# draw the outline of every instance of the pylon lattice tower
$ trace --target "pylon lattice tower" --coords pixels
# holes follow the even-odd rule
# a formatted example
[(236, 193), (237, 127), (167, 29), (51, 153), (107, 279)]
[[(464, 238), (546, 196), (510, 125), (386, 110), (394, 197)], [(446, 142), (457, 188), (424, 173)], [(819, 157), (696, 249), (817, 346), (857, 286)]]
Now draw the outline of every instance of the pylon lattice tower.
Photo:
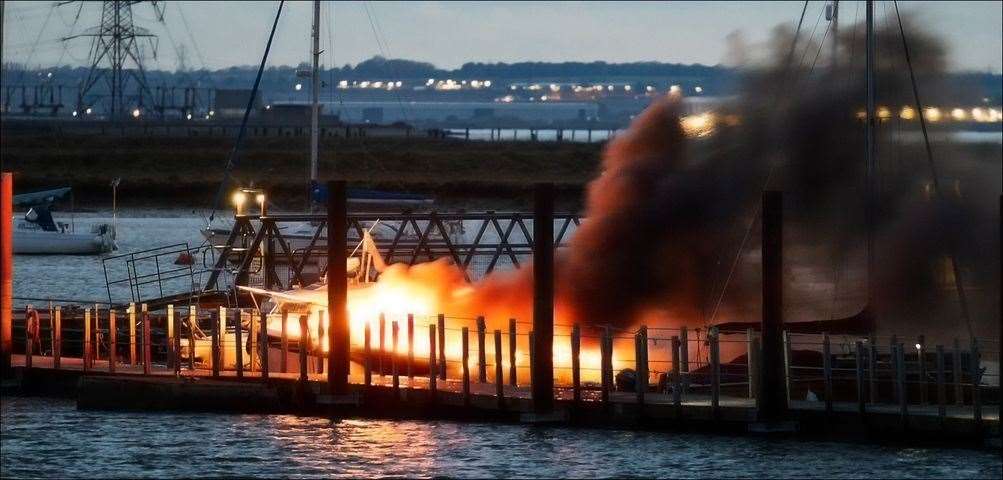
[[(79, 34), (63, 38), (64, 41), (87, 37), (92, 39), (89, 56), (90, 60), (90, 70), (78, 93), (77, 109), (82, 110), (88, 107), (85, 100), (100, 80), (104, 79), (108, 86), (109, 97), (108, 114), (113, 118), (127, 114), (128, 108), (125, 95), (127, 84), (131, 78), (135, 82), (136, 106), (142, 110), (144, 97), (156, 101), (147, 84), (139, 43), (140, 39), (149, 41), (154, 57), (156, 57), (156, 36), (147, 29), (134, 25), (132, 6), (141, 3), (151, 3), (159, 21), (163, 22), (163, 2), (153, 1), (146, 2), (113, 0), (102, 2), (101, 24), (90, 28)], [(77, 2), (65, 2), (59, 5), (71, 4)]]

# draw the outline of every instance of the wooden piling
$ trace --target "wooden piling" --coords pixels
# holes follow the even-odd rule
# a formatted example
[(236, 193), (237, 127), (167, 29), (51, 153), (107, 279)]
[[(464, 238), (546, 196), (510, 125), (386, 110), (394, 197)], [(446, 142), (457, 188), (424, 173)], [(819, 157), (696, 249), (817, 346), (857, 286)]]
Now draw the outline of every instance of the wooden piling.
[(243, 378), (243, 373), (244, 369), (243, 358), (242, 323), (242, 309), (234, 309), (233, 313), (235, 329), (235, 363), (236, 377), (239, 379)]
[(305, 384), (308, 380), (308, 355), (310, 347), (310, 334), (307, 315), (300, 315), (299, 320), (300, 329), (299, 350), (298, 354), (299, 364), (299, 381)]
[(288, 335), (288, 331), (287, 327), (288, 323), (288, 311), (281, 311), (280, 342), (280, 348), (281, 352), (280, 365), (280, 373), (288, 373), (288, 356), (289, 350)]
[(324, 324), (325, 310), (321, 309), (318, 312), (318, 332), (317, 336), (318, 340), (318, 345), (316, 348), (316, 372), (323, 374), (325, 365), (324, 348), (326, 345), (328, 348), (328, 358), (330, 358), (332, 354), (330, 339), (330, 335), (326, 335)]
[(943, 345), (936, 345), (936, 370), (938, 417), (942, 426), (946, 413), (946, 400), (945, 377), (945, 366), (944, 349)]
[(494, 330), (495, 362), (495, 374), (496, 396), (499, 408), (503, 410), (505, 406), (504, 391), (504, 384), (502, 358), (502, 345), (501, 330)]
[(719, 340), (717, 332), (710, 332), (708, 337), (710, 352), (711, 393), (711, 405), (714, 419), (719, 419), (720, 387), (720, 367)]
[(167, 344), (167, 362), (169, 369), (174, 367), (175, 354), (174, 343), (174, 321), (175, 317), (173, 304), (167, 304), (166, 319), (167, 336), (166, 340)]
[(478, 316), (476, 320), (478, 351), (478, 383), (487, 383), (486, 353), (485, 348), (485, 339), (486, 331), (485, 320), (483, 316)]
[(532, 391), (533, 411), (538, 414), (552, 412), (554, 391), (553, 358), (554, 296), (554, 240), (553, 223), (554, 201), (554, 185), (549, 183), (539, 183), (535, 188), (533, 231), (533, 281), (534, 289), (533, 316), (534, 346), (535, 354), (532, 372)]
[(269, 346), (267, 326), (268, 324), (268, 313), (264, 311), (259, 311), (260, 322), (258, 347), (260, 352), (261, 372), (261, 379), (267, 379), (270, 373), (269, 358)]
[(757, 341), (755, 331), (749, 327), (746, 332), (747, 337), (746, 341), (747, 351), (747, 365), (748, 397), (753, 400), (756, 396), (758, 387), (756, 383), (756, 377), (755, 372), (757, 368), (756, 361), (754, 357), (758, 352)]
[(833, 388), (831, 350), (830, 338), (827, 332), (823, 332), (823, 366), (824, 388), (826, 414), (831, 416), (833, 409), (833, 400), (832, 402)]
[(61, 315), (62, 311), (61, 306), (55, 306), (54, 328), (53, 364), (55, 369), (60, 369), (61, 367), (62, 328)]
[(385, 343), (386, 331), (386, 320), (385, 313), (381, 312), (379, 316), (379, 353), (378, 366), (381, 377), (386, 377), (386, 370), (384, 366), (384, 360), (386, 356), (386, 347)]
[(778, 191), (764, 191), (762, 197), (762, 244), (761, 248), (762, 268), (762, 302), (761, 333), (762, 355), (760, 359), (760, 391), (758, 396), (762, 398), (757, 414), (760, 421), (775, 421), (783, 417), (788, 408), (789, 390), (785, 376), (789, 378), (789, 369), (784, 368), (784, 350), (783, 233), (783, 194)]
[(397, 363), (397, 350), (399, 334), (399, 327), (398, 322), (395, 320), (391, 322), (391, 358), (392, 382), (395, 400), (399, 399), (399, 371)]
[(429, 382), (430, 398), (433, 403), (436, 399), (438, 371), (436, 357), (437, 357), (436, 342), (436, 324), (428, 324), (429, 330)]
[(919, 399), (920, 405), (924, 405), (928, 403), (927, 381), (926, 378), (927, 373), (926, 369), (925, 352), (925, 335), (919, 335), (917, 339), (917, 349), (916, 349), (918, 365), (918, 379), (917, 383), (919, 388)]
[[(447, 367), (445, 351), (445, 318), (444, 314), (437, 314), (437, 325), (438, 361), (439, 370), (438, 375), (441, 380), (445, 381), (447, 377)], [(436, 349), (433, 349), (430, 354), (434, 353)]]
[(143, 355), (142, 359), (143, 363), (143, 375), (150, 375), (152, 372), (152, 342), (151, 321), (148, 310), (146, 309), (144, 303), (143, 314), (142, 345), (143, 351)]
[(115, 374), (117, 366), (117, 318), (116, 311), (110, 308), (109, 313), (109, 360), (108, 371)]
[(868, 392), (870, 404), (876, 404), (878, 400), (878, 384), (877, 371), (878, 365), (877, 344), (875, 334), (870, 334), (868, 342), (868, 381), (869, 385)]
[(258, 350), (259, 338), (258, 331), (259, 317), (255, 314), (255, 310), (248, 310), (248, 332), (249, 370), (252, 374), (255, 370), (255, 365), (259, 363), (260, 355)]
[(189, 361), (189, 370), (195, 370), (195, 358), (196, 354), (195, 341), (196, 340), (195, 333), (196, 332), (198, 323), (197, 318), (197, 306), (193, 305), (189, 307), (189, 325), (188, 323), (189, 331), (189, 353), (188, 357)]
[(969, 375), (971, 380), (972, 390), (972, 403), (973, 417), (976, 432), (981, 434), (982, 428), (982, 409), (980, 388), (981, 378), (980, 355), (977, 339), (973, 337), (971, 341), (969, 360)]
[(409, 382), (408, 385), (408, 389), (411, 390), (414, 384), (414, 315), (409, 313), (407, 317), (408, 355), (407, 374)]
[(364, 326), (364, 385), (367, 387), (371, 386), (371, 332), (371, 327), (369, 322), (366, 322)]
[[(24, 318), (25, 344), (25, 369), (32, 369), (34, 344), (32, 337), (29, 333), (29, 323), (31, 320), (27, 312)], [(40, 329), (40, 325), (36, 327)], [(28, 309), (31, 309), (30, 305)]]
[(92, 355), (91, 351), (92, 347), (91, 326), (91, 308), (86, 308), (84, 312), (84, 334), (82, 366), (84, 372), (90, 371), (90, 362)]
[[(890, 336), (889, 347), (889, 351), (893, 362), (897, 362), (896, 350), (899, 346), (899, 343), (897, 339), (897, 335), (893, 334)], [(893, 400), (894, 402), (899, 403), (899, 391), (897, 387), (891, 388)], [(894, 373), (898, 371), (893, 370)], [(900, 367), (904, 365), (900, 365)], [(895, 381), (893, 378), (893, 382)], [(904, 351), (903, 354), (904, 357)]]
[(581, 332), (580, 327), (577, 323), (572, 326), (571, 341), (571, 352), (573, 399), (576, 405), (581, 401), (580, 349), (581, 339)]
[(861, 415), (865, 414), (866, 410), (865, 380), (864, 377), (864, 349), (863, 342), (859, 340), (855, 342), (855, 354), (856, 392), (858, 411)]
[(100, 351), (101, 345), (100, 338), (101, 334), (100, 325), (100, 304), (95, 303), (93, 312), (94, 312), (92, 319), (93, 325), (92, 332), (93, 330), (92, 353), (92, 368), (94, 360), (100, 360)]
[(671, 350), (673, 374), (672, 377), (673, 385), (672, 400), (678, 415), (681, 404), (681, 392), (682, 388), (681, 375), (681, 344), (679, 336), (673, 336), (671, 339)]
[(601, 378), (602, 390), (601, 399), (603, 403), (608, 404), (610, 400), (610, 396), (612, 384), (612, 334), (609, 326), (604, 326), (601, 341)]
[(952, 365), (953, 374), (952, 378), (954, 386), (954, 393), (955, 403), (958, 405), (964, 405), (963, 377), (962, 374), (962, 357), (960, 344), (960, 340), (956, 337), (954, 339)]
[(681, 369), (680, 373), (681, 377), (681, 394), (689, 389), (690, 378), (689, 371), (688, 329), (685, 325), (680, 328), (680, 365)]
[(181, 368), (181, 354), (180, 341), (181, 321), (180, 317), (173, 317), (170, 323), (173, 327), (175, 333), (170, 344), (172, 348), (170, 356), (172, 359), (172, 365), (174, 370), (175, 376), (180, 376)]
[(6, 375), (12, 364), (11, 357), (13, 353), (13, 279), (14, 275), (13, 232), (13, 172), (0, 172), (0, 229), (0, 373)]
[(214, 310), (210, 314), (211, 328), (211, 359), (212, 377), (217, 379), (220, 375), (221, 351), (220, 344), (221, 338), (219, 312)]
[(462, 384), (463, 400), (464, 406), (470, 406), (470, 377), (468, 359), (469, 361), (469, 334), (468, 327), (462, 327), (461, 334), (461, 342), (462, 356), (461, 360), (462, 364)]
[(785, 396), (788, 402), (790, 401), (793, 395), (793, 382), (792, 353), (791, 336), (790, 332), (785, 330), (782, 337), (783, 341), (783, 364), (785, 391), (786, 391)]
[(136, 320), (137, 316), (136, 303), (130, 303), (128, 308), (129, 318), (129, 361), (130, 365), (136, 365), (137, 361)]
[(899, 404), (900, 414), (904, 423), (908, 415), (908, 408), (906, 378), (906, 368), (904, 358), (904, 345), (898, 344), (893, 347), (893, 355), (895, 359), (895, 371), (897, 399)]
[(647, 345), (648, 341), (647, 336), (647, 326), (641, 326), (635, 336), (635, 367), (636, 373), (635, 390), (637, 403), (644, 406), (645, 400), (645, 396), (648, 389)]
[(517, 361), (516, 357), (517, 347), (517, 326), (515, 318), (509, 318), (509, 363), (509, 383), (512, 387), (517, 386)]
[(348, 394), (348, 377), (350, 373), (350, 320), (347, 306), (348, 286), (346, 242), (348, 225), (346, 185), (344, 181), (328, 181), (327, 186), (328, 195), (327, 214), (327, 261), (329, 332), (333, 339), (328, 356), (328, 386), (330, 393), (341, 395)]

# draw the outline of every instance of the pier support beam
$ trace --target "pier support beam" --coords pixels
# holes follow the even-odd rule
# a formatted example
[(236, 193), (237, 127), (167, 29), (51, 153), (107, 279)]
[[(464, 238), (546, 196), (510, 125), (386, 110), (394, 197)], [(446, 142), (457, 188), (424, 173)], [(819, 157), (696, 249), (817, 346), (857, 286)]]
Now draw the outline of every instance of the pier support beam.
[(0, 176), (0, 221), (0, 264), (0, 371), (5, 372), (10, 368), (13, 343), (12, 339), (13, 263), (13, 222), (13, 174), (9, 172), (3, 172)]
[(780, 191), (765, 191), (762, 196), (762, 310), (760, 370), (759, 392), (756, 399), (758, 419), (763, 422), (777, 421), (783, 417), (788, 408), (784, 374), (782, 333), (784, 324), (783, 311), (783, 231), (782, 227), (783, 213), (783, 197)]
[(554, 384), (553, 367), (554, 261), (553, 229), (554, 189), (553, 184), (543, 183), (535, 185), (535, 205), (533, 230), (534, 301), (533, 328), (534, 334), (534, 356), (531, 369), (533, 406), (535, 413), (550, 413), (553, 409), (553, 388)]
[(331, 393), (343, 395), (348, 393), (349, 357), (350, 353), (349, 340), (350, 331), (347, 304), (346, 238), (347, 228), (346, 186), (344, 181), (329, 181), (327, 185), (328, 194), (327, 215), (327, 255), (328, 309), (330, 325), (329, 334), (332, 338), (330, 353), (328, 357), (328, 385)]

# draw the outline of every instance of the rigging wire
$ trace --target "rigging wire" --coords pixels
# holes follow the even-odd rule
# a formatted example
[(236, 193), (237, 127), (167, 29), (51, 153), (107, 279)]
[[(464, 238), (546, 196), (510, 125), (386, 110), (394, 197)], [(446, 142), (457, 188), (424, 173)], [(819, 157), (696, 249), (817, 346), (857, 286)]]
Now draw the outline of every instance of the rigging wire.
[[(739, 263), (743, 257), (743, 253), (753, 230), (759, 219), (761, 207), (761, 202), (756, 202), (752, 217), (741, 241), (719, 295), (712, 310), (710, 318), (704, 321), (705, 326), (714, 322), (719, 312), (728, 288)], [(809, 0), (805, 0), (791, 45), (785, 60), (783, 81), (779, 83), (778, 88), (774, 95), (778, 95), (785, 90), (786, 77), (790, 74), (792, 60), (802, 28)], [(772, 161), (761, 191), (765, 191), (773, 176), (779, 161)]]
[[(926, 122), (923, 116), (922, 104), (914, 70), (912, 65), (909, 47), (903, 24), (896, 0), (893, 3), (901, 38), (905, 60), (908, 67), (912, 90), (923, 137), (927, 160), (931, 175), (935, 194), (941, 206), (947, 204), (940, 187), (939, 174), (933, 155), (932, 149), (929, 139)], [(974, 335), (969, 314), (967, 298), (964, 288), (964, 284), (961, 271), (956, 254), (957, 250), (953, 240), (949, 240), (950, 258), (955, 280), (961, 314), (966, 323), (970, 338), (974, 338)]]

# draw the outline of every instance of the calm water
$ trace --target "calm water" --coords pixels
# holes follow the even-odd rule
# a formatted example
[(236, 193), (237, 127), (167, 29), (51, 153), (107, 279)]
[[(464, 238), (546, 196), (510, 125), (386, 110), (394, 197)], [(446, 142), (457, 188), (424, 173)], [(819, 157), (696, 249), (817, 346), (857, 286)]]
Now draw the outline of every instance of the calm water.
[(579, 478), (621, 476), (654, 477), (902, 477), (1001, 478), (999, 452), (881, 447), (826, 442), (784, 441), (685, 434), (607, 431), (441, 422), (349, 420), (342, 421), (279, 415), (161, 414), (78, 412), (71, 401), (30, 398), (4, 398), (2, 404), (2, 477), (161, 477), (230, 476), (357, 477), (361, 476), (542, 477)]

